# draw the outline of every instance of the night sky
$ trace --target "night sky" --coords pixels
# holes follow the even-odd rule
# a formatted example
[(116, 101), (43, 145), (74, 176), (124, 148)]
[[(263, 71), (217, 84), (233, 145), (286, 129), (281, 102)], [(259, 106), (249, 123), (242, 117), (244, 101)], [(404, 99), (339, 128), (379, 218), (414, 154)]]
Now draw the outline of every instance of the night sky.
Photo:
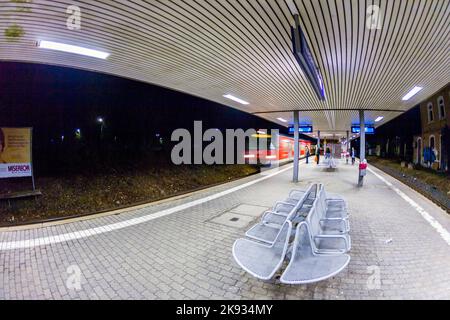
[(2, 62), (0, 66), (0, 113), (0, 126), (34, 126), (37, 134), (51, 131), (56, 135), (67, 134), (77, 128), (88, 126), (90, 122), (95, 122), (96, 117), (101, 116), (105, 118), (110, 128), (115, 128), (119, 132), (132, 133), (134, 128), (144, 125), (151, 131), (170, 132), (175, 128), (191, 126), (194, 120), (204, 120), (205, 126), (223, 128), (283, 128), (278, 125), (225, 106), (178, 92), (147, 84), (117, 77), (86, 71), (60, 67), (34, 64), (8, 63)]
[[(162, 137), (165, 144), (170, 143), (170, 137), (174, 129), (181, 128), (191, 129), (195, 120), (203, 120), (203, 130), (210, 128), (229, 129), (278, 129), (282, 132), (286, 132), (286, 128), (235, 109), (182, 93), (152, 85), (108, 75), (81, 70), (47, 65), (4, 62), (0, 62), (0, 127), (33, 127), (33, 154), (38, 171), (48, 165), (64, 167), (73, 162), (85, 162), (96, 158), (95, 153), (111, 158), (116, 154), (129, 154), (138, 153), (145, 149), (151, 149)], [(102, 136), (98, 117), (105, 119)], [(76, 131), (80, 129), (81, 138), (77, 139)], [(171, 149), (168, 144), (165, 149)]]

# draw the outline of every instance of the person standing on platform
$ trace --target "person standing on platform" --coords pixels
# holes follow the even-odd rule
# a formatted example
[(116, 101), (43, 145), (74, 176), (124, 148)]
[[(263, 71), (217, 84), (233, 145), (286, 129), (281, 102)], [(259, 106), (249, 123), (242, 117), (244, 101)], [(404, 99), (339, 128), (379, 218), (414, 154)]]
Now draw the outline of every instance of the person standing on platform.
[(319, 165), (320, 159), (320, 148), (316, 148), (316, 159), (317, 165)]
[(310, 164), (309, 163), (310, 152), (309, 147), (306, 147), (306, 164)]
[(326, 152), (326, 159), (331, 159), (331, 151), (329, 147), (327, 145)]
[(353, 147), (351, 151), (352, 165), (356, 164), (355, 163), (355, 150)]

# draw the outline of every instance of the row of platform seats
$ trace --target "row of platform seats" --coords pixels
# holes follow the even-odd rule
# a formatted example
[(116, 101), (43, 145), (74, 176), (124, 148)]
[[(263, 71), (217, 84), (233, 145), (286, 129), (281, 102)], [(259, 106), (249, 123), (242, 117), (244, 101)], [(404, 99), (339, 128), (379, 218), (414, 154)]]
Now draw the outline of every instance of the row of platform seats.
[(282, 269), (284, 262), (288, 260), (288, 265), (281, 274), (280, 281), (286, 284), (300, 284), (320, 281), (336, 275), (346, 267), (351, 259), (348, 253), (351, 248), (350, 226), (346, 201), (339, 196), (327, 194), (322, 184), (312, 184), (305, 191), (293, 190), (284, 201), (277, 202), (271, 210), (264, 213), (260, 222), (249, 229), (246, 233), (247, 238), (236, 240), (233, 246), (233, 255), (236, 262), (246, 271), (257, 278), (264, 280), (270, 280)]

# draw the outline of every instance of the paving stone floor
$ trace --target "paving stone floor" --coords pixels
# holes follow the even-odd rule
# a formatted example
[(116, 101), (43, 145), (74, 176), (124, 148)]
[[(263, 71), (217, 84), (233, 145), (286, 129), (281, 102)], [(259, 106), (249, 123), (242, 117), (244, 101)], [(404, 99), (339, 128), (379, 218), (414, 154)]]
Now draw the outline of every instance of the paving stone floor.
[[(450, 299), (450, 246), (421, 214), (375, 175), (369, 171), (363, 188), (357, 189), (357, 167), (340, 163), (336, 172), (327, 172), (313, 164), (299, 166), (301, 181), (297, 184), (292, 183), (290, 170), (237, 191), (201, 204), (148, 221), (100, 233), (92, 232), (92, 228), (107, 226), (139, 217), (147, 217), (176, 206), (188, 203), (261, 178), (257, 175), (202, 191), (188, 196), (120, 214), (36, 229), (0, 232), (0, 299), (395, 299)], [(327, 191), (341, 194), (347, 200), (351, 218), (351, 233), (353, 245), (350, 264), (342, 273), (328, 280), (309, 285), (287, 286), (275, 281), (264, 282), (253, 278), (238, 267), (232, 258), (231, 247), (236, 239), (244, 236), (247, 226), (239, 228), (213, 223), (214, 218), (241, 205), (271, 207), (275, 201), (284, 199), (292, 188), (305, 188), (311, 182), (324, 182)], [(450, 228), (450, 216), (424, 197), (377, 169), (371, 168), (417, 203), (449, 232)], [(29, 239), (26, 247), (13, 249), (12, 245)], [(70, 240), (67, 235), (80, 232), (80, 237)], [(59, 240), (46, 243), (41, 239), (46, 237)], [(250, 221), (258, 219), (252, 212)]]

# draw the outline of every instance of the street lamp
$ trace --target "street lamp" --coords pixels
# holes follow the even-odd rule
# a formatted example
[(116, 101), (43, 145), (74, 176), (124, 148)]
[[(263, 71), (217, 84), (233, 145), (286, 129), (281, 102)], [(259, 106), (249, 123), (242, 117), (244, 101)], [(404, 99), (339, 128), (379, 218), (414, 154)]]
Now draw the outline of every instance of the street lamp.
[(97, 117), (97, 122), (100, 123), (101, 135), (101, 140), (103, 137), (103, 132), (104, 124), (105, 122), (103, 117)]

